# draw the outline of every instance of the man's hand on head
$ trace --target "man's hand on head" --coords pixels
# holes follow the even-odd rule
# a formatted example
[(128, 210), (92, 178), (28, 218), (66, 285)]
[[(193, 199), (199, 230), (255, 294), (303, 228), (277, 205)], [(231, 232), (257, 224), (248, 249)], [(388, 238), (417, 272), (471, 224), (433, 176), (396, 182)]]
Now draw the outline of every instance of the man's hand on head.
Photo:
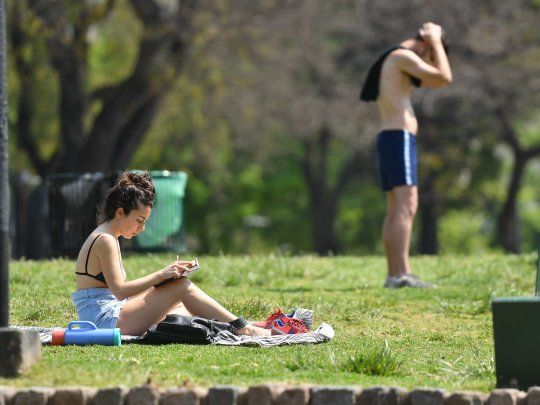
[(430, 22), (426, 22), (428, 23), (423, 24), (422, 28), (420, 28), (419, 33), (423, 40), (427, 42), (432, 43), (437, 41), (441, 41), (442, 35), (442, 27), (439, 25)]

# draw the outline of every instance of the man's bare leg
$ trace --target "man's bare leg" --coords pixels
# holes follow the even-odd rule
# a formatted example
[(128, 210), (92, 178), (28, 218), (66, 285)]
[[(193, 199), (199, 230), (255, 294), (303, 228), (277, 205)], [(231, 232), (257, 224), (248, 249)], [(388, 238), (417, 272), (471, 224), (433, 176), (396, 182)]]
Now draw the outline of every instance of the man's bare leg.
[(387, 214), (383, 226), (383, 239), (387, 256), (388, 272), (388, 276), (393, 277), (400, 277), (410, 273), (409, 260), (409, 254), (410, 242), (414, 218), (416, 214), (418, 203), (418, 195), (416, 186), (398, 186), (387, 193)]

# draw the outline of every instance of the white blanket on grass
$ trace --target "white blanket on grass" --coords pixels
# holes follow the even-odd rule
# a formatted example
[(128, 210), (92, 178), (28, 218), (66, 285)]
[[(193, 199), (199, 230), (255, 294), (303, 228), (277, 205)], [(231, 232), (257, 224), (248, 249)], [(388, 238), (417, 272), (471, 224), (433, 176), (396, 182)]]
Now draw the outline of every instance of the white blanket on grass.
[[(237, 335), (227, 331), (220, 332), (214, 339), (213, 344), (217, 345), (236, 346), (265, 347), (299, 344), (311, 344), (327, 342), (333, 339), (335, 333), (333, 327), (323, 322), (316, 330), (307, 333), (291, 335), (253, 336)], [(56, 328), (21, 326), (10, 326), (13, 328), (33, 330), (37, 331), (40, 336), (40, 340), (43, 345), (50, 345), (52, 341), (52, 331)], [(145, 335), (139, 336), (122, 335), (122, 344), (139, 343)]]

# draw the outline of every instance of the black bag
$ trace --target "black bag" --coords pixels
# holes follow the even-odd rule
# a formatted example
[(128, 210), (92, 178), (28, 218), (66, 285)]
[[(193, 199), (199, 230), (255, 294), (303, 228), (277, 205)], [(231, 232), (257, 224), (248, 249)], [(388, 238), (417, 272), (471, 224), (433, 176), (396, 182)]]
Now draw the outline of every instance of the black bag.
[(197, 317), (184, 316), (175, 314), (170, 314), (162, 321), (151, 327), (143, 338), (141, 342), (151, 344), (169, 344), (176, 343), (199, 344), (211, 344), (220, 331), (229, 331), (233, 333), (234, 329), (229, 323)]

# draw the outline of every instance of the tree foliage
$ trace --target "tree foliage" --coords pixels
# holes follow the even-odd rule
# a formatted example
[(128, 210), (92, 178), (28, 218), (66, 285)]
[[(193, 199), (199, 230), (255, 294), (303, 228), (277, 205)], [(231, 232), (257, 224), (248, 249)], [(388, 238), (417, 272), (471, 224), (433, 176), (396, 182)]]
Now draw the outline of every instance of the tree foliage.
[[(137, 53), (132, 65), (123, 67), (130, 72), (116, 81), (96, 81), (99, 87), (90, 86), (89, 62), (92, 36), (99, 31), (99, 24), (108, 18), (119, 1), (109, 0), (73, 2), (59, 1), (28, 0), (11, 2), (9, 13), (9, 32), (15, 67), (14, 71), (19, 74), (18, 103), (17, 114), (13, 126), (19, 147), (25, 151), (37, 172), (42, 175), (63, 171), (108, 171), (126, 167), (156, 114), (162, 99), (182, 68), (190, 40), (191, 16), (198, 2), (176, 1), (130, 0), (130, 8), (141, 26), (141, 33), (136, 40)], [(48, 61), (56, 79), (57, 126), (53, 135), (56, 139), (55, 149), (46, 157), (39, 148), (39, 131), (33, 124), (37, 104), (47, 102), (36, 94), (33, 82), (38, 80), (47, 85), (47, 78), (36, 78), (38, 63)]]
[[(531, 247), (540, 230), (535, 209), (539, 197), (528, 184), (538, 179), (529, 169), (540, 152), (538, 101), (538, 4), (528, 0), (470, 2), (443, 0), (434, 1), (344, 0), (325, 2), (222, 0), (206, 3), (175, 0), (12, 1), (9, 5), (11, 111), (13, 166), (18, 169), (32, 167), (40, 175), (62, 171), (112, 170), (127, 168), (185, 170), (190, 176), (185, 206), (191, 245), (202, 251), (246, 251), (256, 246), (302, 251), (363, 253), (381, 251), (379, 229), (385, 210), (385, 198), (378, 188), (373, 141), (377, 131), (376, 106), (358, 101), (358, 91), (370, 65), (381, 50), (414, 35), (422, 22), (431, 21), (444, 25), (451, 44), (450, 58), (455, 82), (445, 90), (418, 90), (412, 99), (420, 122), (420, 216), (414, 243), (419, 253), (437, 253), (439, 231), (448, 230), (442, 241), (456, 247), (474, 235), (451, 224), (469, 221), (509, 251), (519, 251), (523, 234)], [(254, 229), (245, 219), (254, 215), (264, 215), (272, 221), (266, 229)], [(533, 208), (521, 212), (519, 200), (527, 197)], [(482, 246), (488, 238), (484, 235), (469, 246)]]

